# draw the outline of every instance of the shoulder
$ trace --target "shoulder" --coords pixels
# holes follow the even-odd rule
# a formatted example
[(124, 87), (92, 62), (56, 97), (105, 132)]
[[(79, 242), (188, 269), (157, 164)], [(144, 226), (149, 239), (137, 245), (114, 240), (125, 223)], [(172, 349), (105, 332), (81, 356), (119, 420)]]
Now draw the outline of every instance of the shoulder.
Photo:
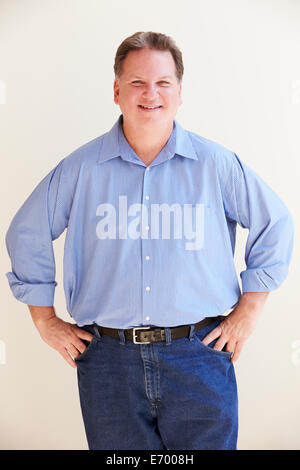
[(219, 172), (221, 172), (221, 174), (228, 173), (236, 163), (237, 156), (234, 151), (217, 142), (202, 136), (192, 131), (186, 130), (186, 132), (190, 139), (195, 150), (198, 160), (200, 164), (204, 164), (212, 166)]
[(63, 163), (64, 169), (65, 174), (71, 174), (79, 170), (83, 166), (88, 166), (96, 164), (102, 144), (103, 138), (105, 134), (103, 134), (85, 143), (74, 150), (63, 159)]

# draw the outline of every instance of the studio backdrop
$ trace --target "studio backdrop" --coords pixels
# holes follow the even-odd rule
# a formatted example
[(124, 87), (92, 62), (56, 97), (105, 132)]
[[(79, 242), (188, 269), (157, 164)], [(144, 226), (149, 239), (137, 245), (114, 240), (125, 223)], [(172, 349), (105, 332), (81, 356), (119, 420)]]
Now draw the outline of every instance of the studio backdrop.
[[(113, 102), (113, 63), (116, 50), (123, 39), (138, 31), (160, 32), (171, 36), (182, 51), (185, 70), (183, 78), (183, 102), (175, 118), (183, 127), (229, 148), (260, 175), (282, 199), (293, 215), (295, 226), (294, 250), (288, 277), (279, 289), (271, 292), (254, 331), (235, 366), (238, 384), (240, 421), (238, 449), (300, 449), (300, 386), (299, 229), (300, 81), (300, 3), (296, 0), (190, 0), (186, 2), (175, 0), (141, 2), (137, 0), (108, 2), (100, 0), (0, 0), (0, 67), (1, 237), (1, 262), (0, 371), (1, 389), (0, 412), (0, 449), (87, 449), (80, 408), (75, 370), (68, 365), (59, 354), (42, 341), (33, 323), (26, 304), (17, 301), (12, 295), (5, 275), (11, 268), (5, 245), (5, 234), (13, 216), (38, 183), (66, 156), (81, 145), (110, 130), (120, 113), (120, 107)], [(64, 233), (53, 243), (56, 262), (56, 278), (55, 307), (57, 315), (67, 321), (72, 321), (67, 313), (63, 288), (63, 267)], [(247, 230), (238, 227), (235, 260), (238, 275), (245, 267), (244, 252)]]

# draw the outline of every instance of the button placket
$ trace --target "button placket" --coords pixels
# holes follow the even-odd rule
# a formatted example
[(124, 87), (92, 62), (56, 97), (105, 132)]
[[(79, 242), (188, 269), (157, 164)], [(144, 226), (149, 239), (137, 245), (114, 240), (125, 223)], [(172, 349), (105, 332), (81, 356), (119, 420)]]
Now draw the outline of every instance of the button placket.
[[(150, 232), (151, 228), (150, 217), (151, 216), (150, 209), (150, 202), (149, 204), (151, 194), (148, 190), (149, 186), (150, 171), (150, 167), (147, 167), (144, 174), (143, 189), (143, 204), (147, 207), (148, 213), (148, 224), (144, 226), (146, 233), (145, 238), (141, 237), (142, 261), (142, 283), (143, 281), (142, 298), (143, 305), (142, 314), (142, 324), (150, 324), (152, 307), (151, 277), (150, 251), (151, 245), (151, 236)], [(143, 219), (140, 223), (143, 224)]]

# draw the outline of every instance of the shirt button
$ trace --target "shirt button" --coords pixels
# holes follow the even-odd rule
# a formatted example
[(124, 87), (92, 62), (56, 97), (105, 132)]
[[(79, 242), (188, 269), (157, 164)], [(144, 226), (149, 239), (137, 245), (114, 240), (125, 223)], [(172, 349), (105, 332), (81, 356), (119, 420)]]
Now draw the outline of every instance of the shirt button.
[(146, 288), (146, 291), (150, 291), (150, 287), (148, 285)]
[(151, 259), (149, 258), (151, 257), (147, 255), (145, 258), (147, 260)]
[(149, 321), (150, 319), (149, 315), (148, 317), (147, 315), (146, 320)]
[(144, 199), (149, 200), (149, 196), (148, 195), (144, 197), (146, 198)]
[(145, 229), (148, 230), (151, 228), (148, 226), (146, 226)]
[(150, 171), (150, 167), (148, 167), (147, 166), (146, 171)]

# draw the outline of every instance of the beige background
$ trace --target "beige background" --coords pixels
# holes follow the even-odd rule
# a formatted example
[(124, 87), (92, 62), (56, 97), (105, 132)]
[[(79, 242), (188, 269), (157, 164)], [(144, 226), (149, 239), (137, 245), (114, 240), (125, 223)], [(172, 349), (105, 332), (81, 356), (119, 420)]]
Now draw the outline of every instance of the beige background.
[[(1, 296), (0, 339), (6, 347), (6, 364), (0, 364), (1, 386), (0, 415), (0, 449), (87, 449), (79, 402), (75, 370), (41, 340), (33, 324), (26, 305), (15, 300), (9, 289), (5, 273), (11, 269), (4, 242), (5, 233), (14, 214), (41, 179), (65, 156), (81, 145), (110, 129), (121, 112), (113, 100), (113, 60), (117, 47), (123, 39), (137, 31), (156, 31), (171, 35), (182, 50), (184, 60), (183, 103), (176, 117), (182, 126), (228, 147), (265, 179), (289, 207), (294, 217), (296, 229), (295, 246), (289, 277), (280, 288), (270, 294), (256, 329), (248, 341), (236, 366), (239, 390), (240, 416), (239, 449), (300, 449), (300, 375), (299, 266), (298, 207), (299, 201), (300, 35), (300, 2), (296, 0), (234, 0), (184, 1), (170, 0), (135, 1), (67, 0), (0, 0), (0, 88), (2, 103), (0, 107), (1, 191)], [(58, 315), (67, 320), (62, 277), (63, 234), (54, 244), (57, 266), (55, 306)], [(238, 273), (244, 268), (243, 254), (247, 231), (240, 229), (235, 259)]]

